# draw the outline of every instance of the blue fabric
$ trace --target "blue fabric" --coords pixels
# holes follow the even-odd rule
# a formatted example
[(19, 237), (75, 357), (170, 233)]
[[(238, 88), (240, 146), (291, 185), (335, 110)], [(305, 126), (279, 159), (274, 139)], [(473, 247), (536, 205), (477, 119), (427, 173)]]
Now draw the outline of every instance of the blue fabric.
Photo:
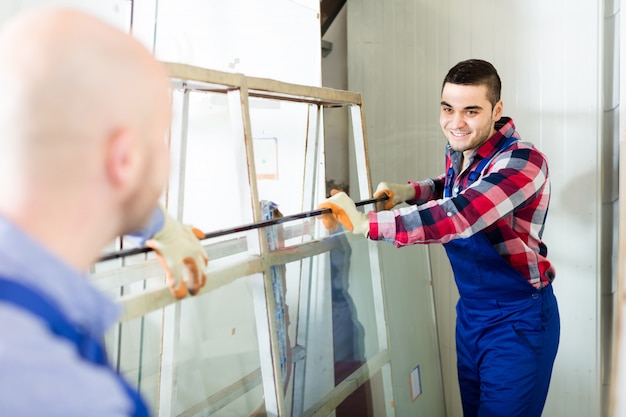
[[(96, 366), (82, 359), (72, 343), (53, 334), (40, 318), (15, 305), (2, 302), (0, 308), (0, 414), (15, 417), (43, 415), (50, 417), (127, 417), (132, 411), (132, 403), (114, 373), (102, 366)], [(0, 275), (8, 281), (18, 283), (39, 294), (54, 305), (67, 320), (95, 339), (100, 340), (116, 321), (120, 313), (120, 307), (92, 285), (85, 273), (75, 269), (61, 260), (29, 235), (0, 215)]]
[(137, 247), (141, 247), (145, 246), (146, 241), (153, 237), (158, 232), (163, 228), (165, 220), (163, 211), (160, 206), (156, 206), (152, 213), (151, 217), (148, 222), (143, 228), (128, 234), (124, 236), (131, 244)]
[(456, 334), (458, 375), (464, 413), (464, 417), (540, 417), (547, 395), (553, 364), (558, 348), (560, 329), (558, 307), (551, 286), (538, 290), (533, 287), (494, 250), (483, 233), (468, 238), (454, 240), (444, 245), (453, 268), (456, 282), (461, 296), (457, 305), (457, 323)]
[(53, 334), (66, 339), (74, 344), (79, 354), (84, 360), (106, 368), (112, 372), (134, 405), (133, 417), (147, 417), (149, 414), (146, 406), (139, 394), (118, 374), (111, 368), (106, 357), (106, 353), (102, 343), (69, 322), (53, 304), (41, 295), (16, 282), (0, 277), (0, 302), (10, 303), (19, 307), (36, 316), (46, 323)]
[[(451, 263), (460, 296), (457, 306), (456, 340), (457, 348), (457, 365), (464, 417), (540, 417), (545, 403), (554, 362), (558, 348), (560, 332), (560, 321), (557, 302), (551, 285), (540, 289), (535, 288), (497, 253), (482, 232), (465, 239), (457, 239), (443, 244)], [(482, 160), (473, 179), (477, 179), (489, 160)], [(445, 194), (450, 195), (452, 187), (446, 183)]]
[[(479, 163), (473, 171), (469, 173), (468, 179), (470, 183), (476, 181), (484, 170), (491, 160), (492, 159), (487, 158), (483, 158)], [(444, 191), (444, 197), (452, 197), (452, 189), (454, 182), (454, 167), (451, 165), (446, 174), (445, 186)], [(500, 151), (505, 150), (519, 139), (515, 136), (511, 136), (506, 139), (500, 146)]]

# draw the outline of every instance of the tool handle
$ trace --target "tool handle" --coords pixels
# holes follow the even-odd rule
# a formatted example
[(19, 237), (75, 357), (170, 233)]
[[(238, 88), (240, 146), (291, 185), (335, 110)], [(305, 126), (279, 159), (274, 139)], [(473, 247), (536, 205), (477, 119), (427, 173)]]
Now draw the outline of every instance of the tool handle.
[[(213, 238), (221, 236), (270, 226), (295, 220), (319, 216), (319, 215), (332, 212), (329, 208), (324, 208), (282, 217), (235, 227), (211, 232), (205, 234), (202, 240)], [(127, 249), (109, 253), (103, 256), (98, 260), (99, 262), (122, 258), (129, 256), (150, 252), (153, 248), (145, 247), (139, 248)], [(362, 206), (388, 200), (388, 196), (384, 195), (380, 197), (355, 202), (355, 206)]]

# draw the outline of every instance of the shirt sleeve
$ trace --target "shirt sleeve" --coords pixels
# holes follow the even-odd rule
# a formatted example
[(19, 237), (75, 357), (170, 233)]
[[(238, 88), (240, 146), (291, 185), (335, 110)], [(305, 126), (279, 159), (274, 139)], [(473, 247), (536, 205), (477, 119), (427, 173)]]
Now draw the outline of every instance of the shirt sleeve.
[(374, 240), (384, 240), (399, 246), (416, 243), (445, 243), (453, 239), (468, 237), (486, 228), (536, 197), (547, 183), (547, 164), (544, 156), (533, 147), (521, 146), (511, 151), (505, 152), (492, 161), (487, 174), (482, 177), (454, 197), (427, 201), (423, 204), (387, 211), (369, 212), (370, 228), (370, 238)]
[(134, 245), (138, 247), (144, 246), (146, 241), (151, 238), (159, 231), (163, 228), (164, 222), (164, 215), (162, 210), (160, 206), (156, 206), (153, 211), (150, 219), (148, 223), (141, 229), (126, 235), (125, 239), (129, 241)]

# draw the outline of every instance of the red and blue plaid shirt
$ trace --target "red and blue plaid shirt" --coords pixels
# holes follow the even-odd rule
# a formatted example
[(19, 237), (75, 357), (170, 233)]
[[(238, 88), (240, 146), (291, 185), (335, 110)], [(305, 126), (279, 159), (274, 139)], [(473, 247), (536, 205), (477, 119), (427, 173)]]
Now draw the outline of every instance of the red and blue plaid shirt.
[[(554, 268), (547, 259), (547, 247), (541, 240), (549, 204), (550, 190), (547, 160), (532, 144), (519, 141), (499, 153), (498, 145), (509, 137), (518, 138), (512, 118), (502, 118), (496, 124), (497, 132), (475, 151), (465, 169), (461, 171), (462, 153), (452, 151), (448, 145), (446, 153), (446, 173), (451, 166), (454, 172), (452, 197), (443, 198), (446, 175), (418, 182), (409, 181), (415, 186), (415, 199), (409, 202), (410, 206), (394, 210), (369, 213), (371, 239), (388, 241), (399, 247), (416, 243), (445, 243), (458, 238), (464, 238), (483, 232), (495, 249), (510, 265), (518, 271), (536, 288), (546, 286), (555, 278)], [(468, 185), (468, 175), (485, 158), (493, 158), (476, 181)]]

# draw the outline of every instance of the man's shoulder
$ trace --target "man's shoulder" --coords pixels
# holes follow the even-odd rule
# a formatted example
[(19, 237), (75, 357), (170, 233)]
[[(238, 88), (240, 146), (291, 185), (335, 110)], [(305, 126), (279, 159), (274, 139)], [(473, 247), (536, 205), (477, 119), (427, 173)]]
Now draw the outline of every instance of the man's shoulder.
[(538, 148), (534, 143), (527, 141), (518, 140), (512, 148), (513, 156), (520, 157), (528, 160), (532, 159), (537, 160), (539, 159), (547, 163), (547, 158), (545, 154), (541, 151)]

